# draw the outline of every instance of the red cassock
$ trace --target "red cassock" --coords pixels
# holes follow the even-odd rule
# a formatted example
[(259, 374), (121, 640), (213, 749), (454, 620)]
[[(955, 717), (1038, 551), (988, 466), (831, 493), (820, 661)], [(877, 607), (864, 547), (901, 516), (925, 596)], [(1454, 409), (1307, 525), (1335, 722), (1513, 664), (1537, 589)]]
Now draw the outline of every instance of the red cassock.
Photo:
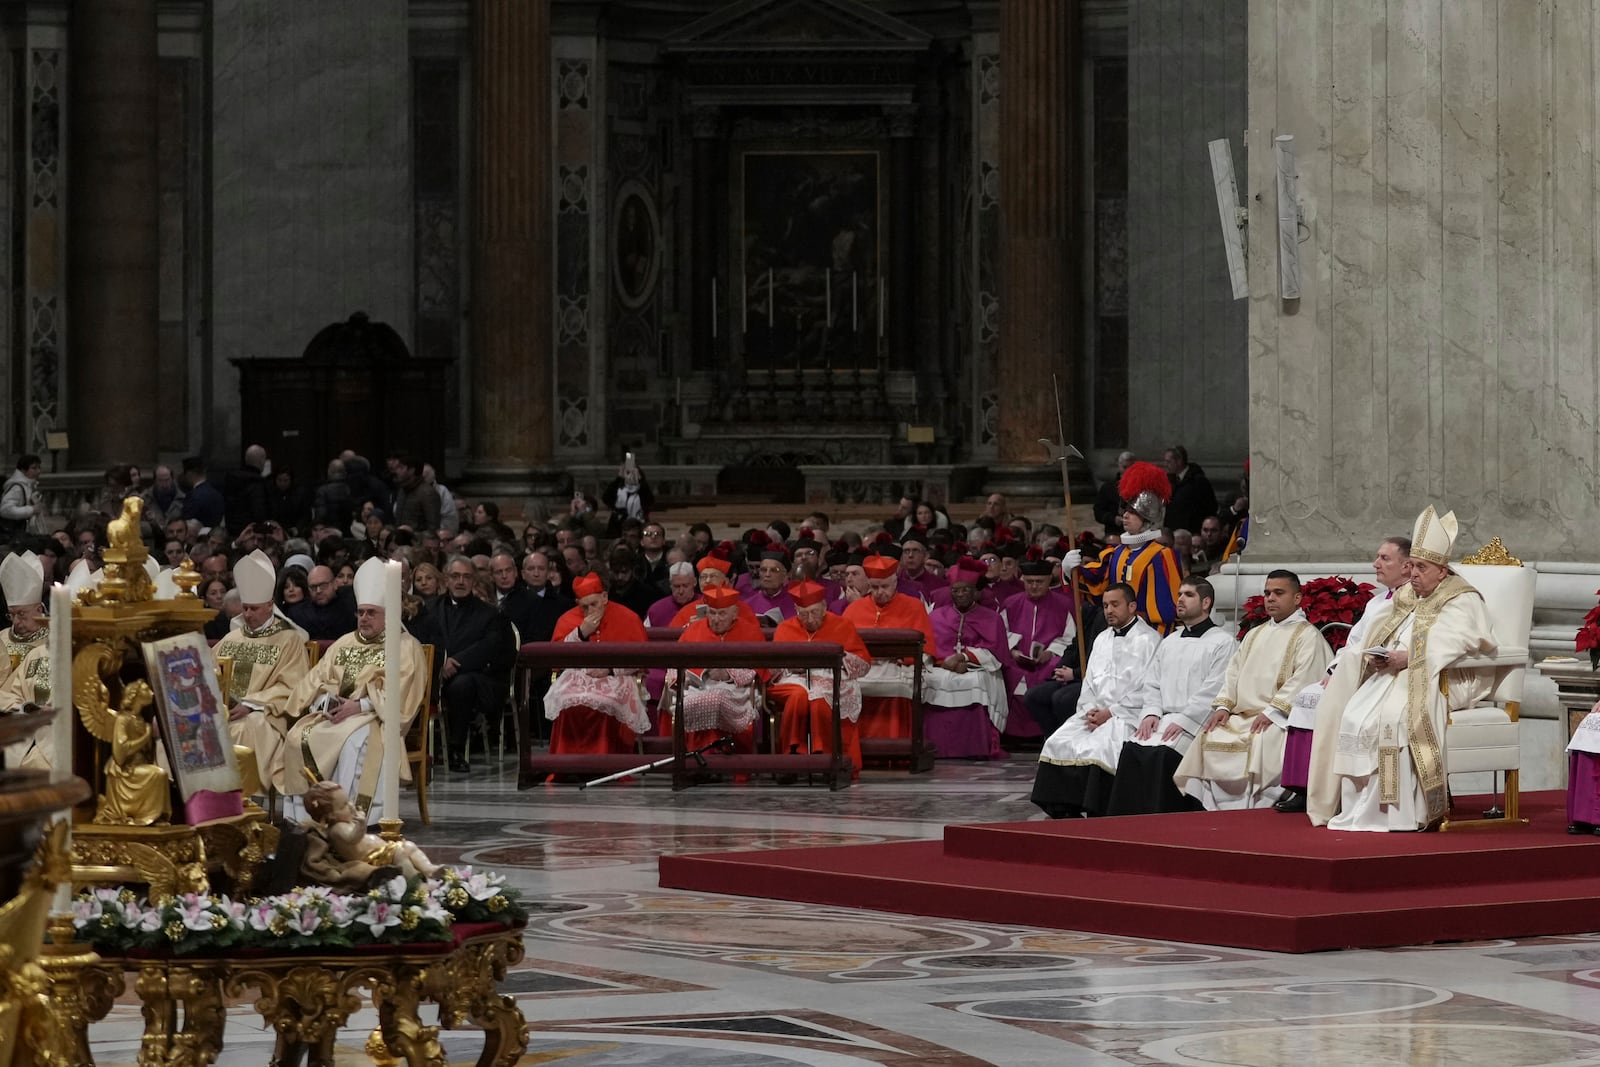
[[(832, 752), (832, 674), (830, 670), (789, 671), (767, 689), (769, 698), (780, 708), (778, 743), (780, 752)], [(774, 630), (773, 643), (835, 643), (843, 647), (846, 653), (840, 688), (841, 710), (840, 724), (843, 752), (852, 761), (853, 777), (858, 777), (862, 765), (858, 725), (862, 703), (856, 679), (865, 674), (872, 660), (854, 624), (838, 616), (826, 615), (816, 633), (808, 632), (798, 618), (787, 619)]]
[[(863, 680), (863, 710), (859, 725), (859, 736), (865, 738), (910, 738), (913, 704), (909, 691), (912, 675), (910, 667), (876, 662)], [(928, 612), (921, 600), (902, 594), (897, 594), (882, 608), (869, 596), (861, 598), (847, 606), (841, 617), (859, 629), (916, 629), (924, 634), (924, 654), (933, 656), (936, 645)], [(872, 690), (880, 687), (901, 689), (901, 695), (876, 695)]]
[[(730, 682), (708, 682), (702, 687), (690, 687), (684, 691), (685, 749), (691, 751), (711, 743), (724, 733), (733, 734), (736, 752), (754, 752), (754, 725), (759, 702), (757, 683), (765, 679), (768, 671), (745, 668), (730, 668)], [(713, 632), (707, 619), (699, 619), (688, 625), (678, 639), (681, 644), (741, 642), (765, 642), (765, 637), (758, 623), (741, 612), (730, 629), (722, 635)], [(667, 730), (677, 705), (673, 686), (676, 670), (668, 672), (668, 687), (663, 696), (661, 722)], [(702, 669), (691, 669), (688, 674), (703, 675)]]
[[(648, 722), (636, 672), (609, 671), (603, 676), (594, 676), (584, 669), (568, 669), (554, 680), (546, 697), (546, 715), (552, 719), (550, 754), (591, 754), (634, 752), (636, 736)], [(586, 640), (591, 643), (643, 642), (647, 640), (645, 629), (637, 614), (619, 604), (607, 603), (599, 629)], [(584, 610), (576, 607), (561, 615), (552, 633), (553, 641), (576, 641)]]

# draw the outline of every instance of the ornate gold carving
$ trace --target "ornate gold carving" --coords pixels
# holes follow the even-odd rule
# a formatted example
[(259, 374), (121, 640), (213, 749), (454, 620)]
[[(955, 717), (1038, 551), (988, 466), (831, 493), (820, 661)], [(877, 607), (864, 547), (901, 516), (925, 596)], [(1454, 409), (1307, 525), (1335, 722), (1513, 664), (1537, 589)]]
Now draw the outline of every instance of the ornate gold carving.
[(1511, 555), (1500, 537), (1496, 536), (1490, 542), (1477, 552), (1463, 559), (1461, 563), (1468, 565), (1497, 566), (1511, 566), (1520, 567), (1524, 565), (1520, 559)]
[(105, 766), (105, 786), (93, 821), (100, 824), (147, 826), (167, 822), (171, 809), (170, 776), (155, 761), (156, 727), (144, 714), (153, 702), (153, 693), (145, 681), (136, 681), (127, 686), (112, 730), (112, 754)]
[(162, 902), (188, 893), (207, 894), (210, 890), (205, 864), (203, 843), (199, 849), (198, 859), (187, 863), (174, 863), (154, 847), (134, 841), (126, 844), (123, 849), (140, 871), (140, 880), (149, 885), (149, 898), (154, 902)]
[[(510, 1067), (523, 1057), (529, 1030), (513, 999), (495, 991), (508, 969), (523, 958), (522, 930), (512, 929), (468, 940), (447, 954), (399, 952), (376, 958), (358, 954), (298, 955), (237, 960), (120, 960), (115, 964), (137, 972), (135, 990), (141, 1000), (145, 1023), (139, 1065), (172, 1064), (201, 1067), (212, 1062), (222, 1046), (225, 1022), (222, 997), (247, 998), (255, 991), (255, 1008), (278, 1035), (272, 1063), (298, 1063), (308, 1055), (311, 1063), (333, 1063), (337, 1032), (362, 1005), (361, 989), (368, 990), (380, 1020), (365, 1048), (376, 1064), (443, 1065), (440, 1030), (470, 1024), (483, 1028), (486, 1044), (477, 1062), (488, 1067)], [(439, 1025), (427, 1026), (420, 1021), (420, 1007), (427, 1002), (439, 1005)]]
[(124, 498), (122, 512), (107, 524), (107, 547), (103, 553), (104, 574), (97, 588), (81, 591), (77, 600), (87, 606), (111, 606), (143, 603), (152, 599), (153, 584), (143, 566), (149, 553), (139, 533), (143, 501), (137, 495)]
[(180, 591), (175, 599), (192, 601), (198, 599), (195, 591), (202, 579), (192, 559), (186, 557), (173, 573), (173, 583), (179, 587)]

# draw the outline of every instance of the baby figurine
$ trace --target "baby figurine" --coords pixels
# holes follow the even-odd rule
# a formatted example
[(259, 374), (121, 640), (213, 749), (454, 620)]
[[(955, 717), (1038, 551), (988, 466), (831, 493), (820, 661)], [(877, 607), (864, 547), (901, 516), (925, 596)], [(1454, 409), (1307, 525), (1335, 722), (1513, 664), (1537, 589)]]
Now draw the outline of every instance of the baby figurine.
[(326, 859), (339, 869), (339, 882), (364, 883), (371, 873), (379, 868), (394, 867), (405, 877), (431, 877), (440, 869), (413, 843), (407, 840), (388, 842), (367, 830), (365, 815), (357, 810), (342, 787), (333, 781), (324, 780), (314, 783), (304, 796), (305, 812), (318, 824), (332, 852)]

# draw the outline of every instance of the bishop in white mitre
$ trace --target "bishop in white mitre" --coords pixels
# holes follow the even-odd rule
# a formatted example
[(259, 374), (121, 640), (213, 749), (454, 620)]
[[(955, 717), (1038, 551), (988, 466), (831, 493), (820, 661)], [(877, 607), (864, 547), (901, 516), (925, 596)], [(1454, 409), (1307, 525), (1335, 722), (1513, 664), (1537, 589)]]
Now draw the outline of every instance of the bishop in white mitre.
[(258, 549), (236, 563), (233, 571), (243, 610), (232, 620), (229, 633), (213, 649), (218, 659), (230, 659), (233, 665), (226, 698), (229, 709), (229, 731), (233, 744), (252, 748), (261, 784), (285, 792), (283, 743), (301, 708), (290, 709), (291, 696), (310, 668), (306, 633), (284, 616), (274, 603), (276, 572), (270, 557)]
[(1451, 669), (1464, 658), (1493, 655), (1497, 649), (1482, 595), (1448, 566), (1458, 527), (1453, 512), (1438, 516), (1430, 505), (1417, 519), (1412, 537), (1410, 585), (1388, 602), (1367, 628), (1363, 653), (1340, 663), (1318, 707), (1306, 810), (1313, 824), (1341, 830), (1412, 831), (1438, 826), (1448, 811), (1445, 727), (1450, 708), (1470, 706), (1489, 690), (1493, 679), (1481, 669)]

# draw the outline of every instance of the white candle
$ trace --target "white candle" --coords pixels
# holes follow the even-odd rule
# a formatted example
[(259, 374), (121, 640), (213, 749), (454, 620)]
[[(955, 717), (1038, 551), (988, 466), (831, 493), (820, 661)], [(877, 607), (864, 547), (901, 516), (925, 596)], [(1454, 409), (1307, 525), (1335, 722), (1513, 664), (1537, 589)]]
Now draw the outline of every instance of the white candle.
[(768, 276), (768, 315), (767, 315), (769, 331), (773, 328), (774, 324), (775, 310), (775, 301), (774, 278), (773, 270), (769, 267)]
[(711, 282), (711, 335), (714, 340), (717, 336), (718, 326), (718, 310), (717, 281), (714, 276)]
[[(50, 664), (51, 703), (57, 710), (51, 725), (53, 748), (51, 774), (51, 782), (62, 782), (71, 778), (73, 770), (72, 745), (74, 709), (71, 699), (71, 593), (65, 585), (56, 582), (50, 590), (51, 615), (48, 641)], [(72, 887), (70, 877), (56, 886), (51, 909), (58, 914), (71, 912)], [(56, 818), (65, 821), (67, 826), (67, 853), (70, 858), (71, 826), (71, 808), (57, 812)]]
[(400, 761), (405, 758), (401, 728), (403, 713), (401, 705), (401, 563), (390, 560), (385, 565), (384, 699), (382, 708), (378, 709), (382, 728), (383, 758), (380, 773), (380, 814), (382, 819), (399, 819), (399, 775)]
[(831, 308), (831, 268), (825, 268), (825, 327), (831, 328), (832, 321)]
[(59, 710), (51, 725), (53, 748), (51, 782), (62, 782), (72, 777), (72, 731), (73, 709), (71, 701), (71, 593), (65, 585), (56, 582), (50, 590), (51, 619), (48, 637), (50, 658), (49, 677), (52, 704)]
[(857, 330), (857, 272), (852, 271), (851, 278), (851, 329), (853, 333)]

